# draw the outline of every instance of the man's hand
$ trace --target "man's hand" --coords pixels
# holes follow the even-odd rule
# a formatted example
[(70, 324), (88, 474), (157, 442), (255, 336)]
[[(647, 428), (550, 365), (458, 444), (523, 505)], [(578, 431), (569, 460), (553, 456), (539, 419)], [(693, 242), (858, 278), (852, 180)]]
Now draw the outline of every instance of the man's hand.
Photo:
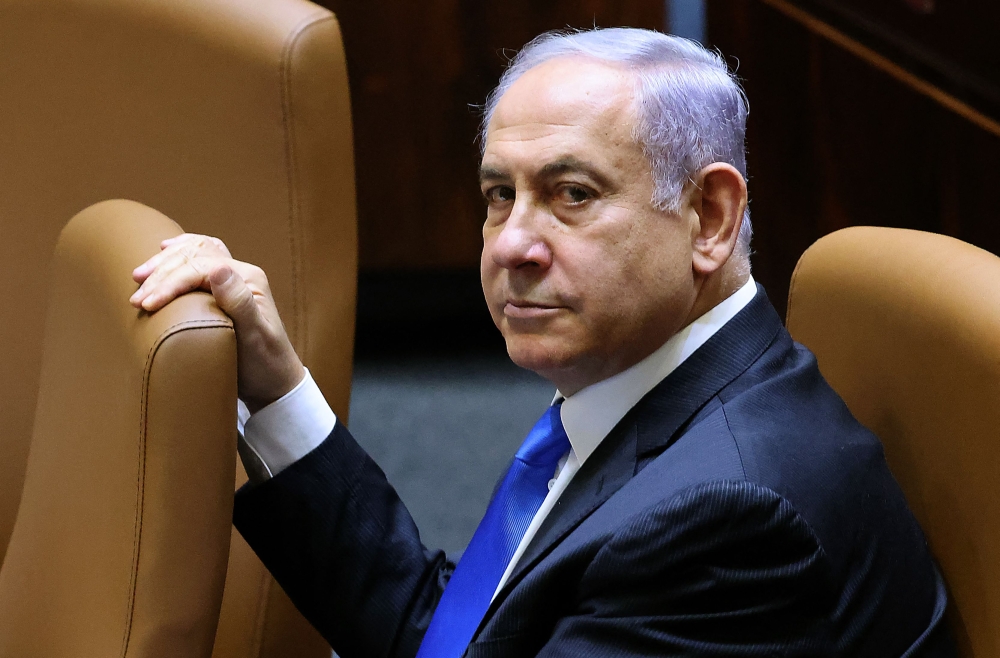
[(287, 336), (270, 292), (266, 276), (259, 267), (233, 259), (226, 245), (217, 238), (191, 234), (184, 234), (161, 242), (161, 251), (133, 271), (133, 279), (141, 285), (129, 300), (135, 307), (151, 312), (158, 310), (175, 298), (190, 291), (199, 289), (211, 292), (220, 308), (232, 319), (237, 339), (239, 394), (252, 413), (278, 399), (297, 385), (304, 375), (304, 369)]

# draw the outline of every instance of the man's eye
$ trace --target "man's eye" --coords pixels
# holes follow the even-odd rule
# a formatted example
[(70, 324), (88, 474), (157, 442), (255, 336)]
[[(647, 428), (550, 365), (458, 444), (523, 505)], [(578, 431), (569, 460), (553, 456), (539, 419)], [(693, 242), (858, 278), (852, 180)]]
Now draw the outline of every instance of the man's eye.
[(514, 189), (508, 186), (495, 186), (485, 191), (484, 195), (488, 203), (501, 203), (513, 201), (515, 197), (515, 193)]
[(591, 192), (586, 188), (575, 185), (567, 185), (560, 189), (560, 195), (565, 202), (577, 204), (584, 202), (591, 198), (592, 196)]

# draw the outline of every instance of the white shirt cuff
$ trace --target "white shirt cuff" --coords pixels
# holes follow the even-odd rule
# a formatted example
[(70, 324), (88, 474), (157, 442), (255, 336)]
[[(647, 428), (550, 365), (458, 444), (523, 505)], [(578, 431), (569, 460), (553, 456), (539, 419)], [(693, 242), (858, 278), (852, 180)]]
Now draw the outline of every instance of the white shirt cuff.
[[(243, 402), (239, 402), (239, 422), (245, 444), (240, 448), (248, 448), (252, 455), (246, 455), (241, 449), (241, 457), (251, 480), (259, 482), (274, 476), (318, 447), (331, 433), (338, 420), (307, 369), (303, 379), (290, 391), (278, 400), (250, 415)], [(246, 462), (251, 461), (260, 461), (252, 465)]]

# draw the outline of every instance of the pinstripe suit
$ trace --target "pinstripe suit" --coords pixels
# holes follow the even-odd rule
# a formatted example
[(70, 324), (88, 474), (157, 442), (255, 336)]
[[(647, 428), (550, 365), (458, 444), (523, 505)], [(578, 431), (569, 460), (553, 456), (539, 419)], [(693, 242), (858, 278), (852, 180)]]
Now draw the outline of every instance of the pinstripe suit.
[[(857, 423), (821, 377), (811, 353), (792, 342), (760, 287), (754, 300), (627, 414), (585, 463), (544, 522), (485, 617), (466, 655), (480, 657), (563, 656), (952, 656), (955, 652), (942, 620), (947, 597), (921, 533), (885, 463), (878, 440)], [(380, 471), (340, 424), (320, 447), (267, 482), (237, 494), (235, 524), (306, 615), (343, 657), (413, 656), (453, 567), (441, 552), (424, 549), (411, 518)]]

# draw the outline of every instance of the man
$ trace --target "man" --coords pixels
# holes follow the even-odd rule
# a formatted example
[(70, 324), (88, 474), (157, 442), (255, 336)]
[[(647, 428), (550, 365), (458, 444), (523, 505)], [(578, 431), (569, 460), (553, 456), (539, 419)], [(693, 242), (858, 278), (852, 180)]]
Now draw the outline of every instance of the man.
[(220, 241), (183, 235), (134, 273), (142, 285), (131, 301), (151, 311), (189, 289), (208, 288), (233, 319), (239, 340), (239, 392), (252, 413), (241, 453), (255, 481), (238, 496), (234, 522), (308, 618), (344, 657), (359, 656), (948, 656), (954, 652), (942, 620), (947, 595), (918, 528), (885, 464), (878, 440), (859, 425), (821, 378), (811, 353), (792, 342), (749, 270), (744, 152), (745, 101), (720, 58), (690, 42), (640, 30), (599, 30), (565, 35), (542, 35), (517, 56), (487, 105), (480, 181), (487, 204), (481, 277), (491, 313), (515, 362), (548, 378), (558, 389), (555, 401), (520, 449), (458, 567), (422, 546), (412, 520), (381, 473), (330, 412), (287, 341), (260, 270), (231, 259)]

